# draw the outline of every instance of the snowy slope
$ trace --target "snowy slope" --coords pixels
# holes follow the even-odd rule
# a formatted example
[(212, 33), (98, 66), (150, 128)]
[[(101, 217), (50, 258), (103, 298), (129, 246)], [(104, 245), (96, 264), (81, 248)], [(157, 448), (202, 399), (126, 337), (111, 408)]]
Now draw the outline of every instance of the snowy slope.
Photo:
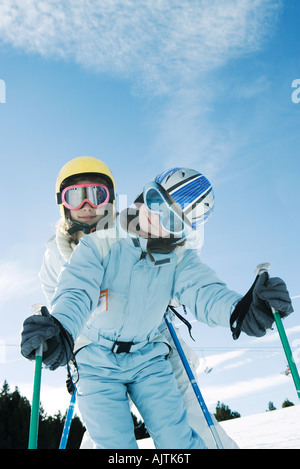
[(227, 421), (221, 423), (224, 429), (237, 443), (241, 449), (300, 449), (300, 405), (295, 406), (254, 415), (249, 416)]
[[(226, 432), (234, 439), (241, 449), (300, 449), (300, 405), (286, 408), (226, 421), (220, 423)], [(141, 449), (154, 448), (153, 443), (151, 439), (139, 440), (138, 444)]]

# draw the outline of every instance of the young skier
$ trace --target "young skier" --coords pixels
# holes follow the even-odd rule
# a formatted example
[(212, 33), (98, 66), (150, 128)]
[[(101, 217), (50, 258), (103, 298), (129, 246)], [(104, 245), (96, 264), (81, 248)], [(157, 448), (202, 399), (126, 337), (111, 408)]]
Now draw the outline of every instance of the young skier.
[[(40, 273), (41, 284), (49, 305), (57, 285), (57, 279), (65, 262), (68, 261), (73, 251), (79, 242), (80, 238), (96, 230), (98, 222), (105, 217), (105, 221), (114, 224), (115, 212), (116, 189), (113, 174), (106, 164), (97, 158), (86, 156), (75, 158), (67, 162), (61, 169), (57, 177), (55, 189), (56, 200), (60, 210), (61, 217), (57, 225), (56, 233), (48, 240)], [(77, 202), (76, 196), (79, 201), (77, 206), (71, 205), (73, 198)], [(107, 229), (107, 223), (104, 224)]]
[[(178, 395), (169, 362), (163, 358), (168, 352), (162, 337), (158, 335), (158, 327), (171, 297), (188, 306), (197, 319), (211, 325), (229, 326), (232, 314), (240, 304), (245, 305), (241, 296), (227, 288), (208, 267), (202, 264), (197, 252), (182, 245), (190, 232), (198, 227), (199, 217), (198, 208), (202, 206), (202, 218), (209, 206), (209, 192), (203, 195), (203, 175), (186, 169), (175, 169), (158, 176), (156, 180), (145, 186), (139, 211), (139, 224), (142, 231), (151, 233), (151, 239), (134, 236), (127, 238), (101, 230), (83, 238), (62, 273), (53, 301), (52, 317), (30, 317), (25, 321), (22, 337), (22, 354), (31, 359), (38, 344), (46, 341), (48, 349), (44, 355), (44, 363), (54, 369), (67, 363), (72, 353), (72, 342), (82, 333), (88, 343), (77, 355), (80, 376), (79, 387), (79, 406), (92, 438), (99, 447), (134, 447), (132, 425), (129, 421), (127, 391), (139, 409), (157, 447), (204, 447), (200, 438), (187, 426), (181, 401)], [(285, 316), (293, 310), (284, 282), (279, 279), (268, 279), (267, 275), (261, 275), (256, 283), (251, 300), (243, 314), (245, 318), (240, 328), (246, 333), (259, 336), (264, 334), (273, 322), (269, 304), (275, 306)], [(97, 307), (100, 287), (107, 292), (106, 311)]]
[[(56, 234), (49, 239), (44, 257), (40, 275), (43, 289), (49, 305), (54, 294), (58, 277), (65, 262), (68, 261), (80, 238), (96, 229), (105, 228), (106, 223), (98, 223), (103, 215), (92, 205), (84, 197), (85, 203), (81, 203), (81, 198), (78, 208), (70, 207), (64, 200), (62, 193), (66, 194), (66, 189), (85, 182), (89, 183), (97, 181), (106, 184), (111, 194), (110, 198), (111, 208), (108, 212), (108, 223), (113, 226), (116, 215), (115, 204), (115, 197), (116, 189), (113, 175), (109, 168), (100, 159), (89, 157), (79, 157), (71, 160), (64, 165), (60, 171), (56, 183), (56, 199), (60, 209), (61, 217), (57, 226)], [(216, 443), (211, 433), (177, 351), (173, 344), (169, 331), (164, 320), (163, 320), (159, 329), (172, 346), (172, 352), (169, 357), (179, 390), (182, 394), (187, 411), (189, 423), (202, 438), (209, 449), (216, 448)], [(222, 442), (223, 447), (227, 449), (238, 448), (235, 443), (211, 415)], [(178, 335), (186, 355), (195, 375), (197, 366), (198, 357)], [(86, 431), (82, 444), (82, 448), (93, 448), (93, 443)], [(213, 197), (210, 198), (211, 211), (213, 207)], [(132, 208), (128, 219), (133, 219)], [(102, 210), (108, 205), (104, 204)], [(83, 191), (82, 197), (86, 196)], [(138, 213), (134, 212), (135, 218)]]

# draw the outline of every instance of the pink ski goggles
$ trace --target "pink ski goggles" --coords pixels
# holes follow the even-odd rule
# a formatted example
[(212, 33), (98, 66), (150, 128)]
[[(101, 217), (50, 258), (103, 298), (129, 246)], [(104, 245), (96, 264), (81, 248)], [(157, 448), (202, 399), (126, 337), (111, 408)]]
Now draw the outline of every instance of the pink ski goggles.
[(109, 190), (105, 185), (97, 183), (87, 183), (83, 184), (77, 184), (70, 186), (66, 187), (62, 192), (61, 196), (62, 200), (62, 204), (68, 209), (73, 210), (79, 210), (86, 202), (90, 204), (93, 208), (96, 208), (106, 204), (109, 200)]

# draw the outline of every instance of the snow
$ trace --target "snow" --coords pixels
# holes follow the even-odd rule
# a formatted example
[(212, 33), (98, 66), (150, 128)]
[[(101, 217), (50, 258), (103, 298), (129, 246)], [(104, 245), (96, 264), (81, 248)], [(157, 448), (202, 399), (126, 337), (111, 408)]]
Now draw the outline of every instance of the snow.
[(238, 419), (221, 422), (223, 428), (237, 443), (241, 449), (300, 449), (300, 405), (280, 409), (240, 418)]
[[(230, 437), (234, 439), (238, 445), (240, 449), (300, 449), (300, 405), (297, 405), (285, 408), (248, 416), (222, 422), (220, 424)], [(138, 440), (139, 449), (147, 449), (155, 448), (151, 439)]]

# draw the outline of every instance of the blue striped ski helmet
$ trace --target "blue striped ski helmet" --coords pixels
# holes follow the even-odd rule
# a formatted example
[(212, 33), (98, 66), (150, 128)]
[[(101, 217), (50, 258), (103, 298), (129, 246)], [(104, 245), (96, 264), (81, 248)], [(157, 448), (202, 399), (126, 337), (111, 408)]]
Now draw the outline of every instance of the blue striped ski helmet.
[(161, 185), (166, 190), (169, 195), (180, 208), (191, 224), (193, 229), (197, 230), (201, 224), (205, 223), (212, 213), (215, 199), (213, 190), (211, 184), (205, 176), (197, 171), (189, 168), (181, 167), (177, 167), (165, 171), (155, 177), (155, 182)]

